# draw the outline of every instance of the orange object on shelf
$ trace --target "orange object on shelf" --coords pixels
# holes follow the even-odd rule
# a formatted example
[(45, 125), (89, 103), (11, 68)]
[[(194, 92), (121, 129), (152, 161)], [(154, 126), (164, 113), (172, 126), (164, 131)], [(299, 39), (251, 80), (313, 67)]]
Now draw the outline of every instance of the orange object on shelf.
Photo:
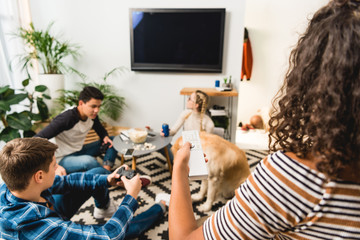
[(247, 29), (245, 27), (244, 31), (244, 35), (243, 52), (242, 66), (241, 79), (242, 81), (244, 78), (244, 77), (248, 80), (250, 80), (252, 71), (253, 59), (252, 54), (252, 50), (250, 40), (249, 38)]

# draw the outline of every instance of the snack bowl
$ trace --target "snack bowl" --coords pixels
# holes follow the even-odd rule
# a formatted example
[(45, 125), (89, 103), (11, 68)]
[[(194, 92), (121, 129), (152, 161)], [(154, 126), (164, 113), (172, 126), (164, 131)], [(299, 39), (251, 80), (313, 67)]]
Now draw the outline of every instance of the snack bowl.
[(144, 143), (146, 140), (148, 133), (147, 131), (143, 130), (134, 130), (129, 132), (129, 136), (130, 140), (134, 143)]

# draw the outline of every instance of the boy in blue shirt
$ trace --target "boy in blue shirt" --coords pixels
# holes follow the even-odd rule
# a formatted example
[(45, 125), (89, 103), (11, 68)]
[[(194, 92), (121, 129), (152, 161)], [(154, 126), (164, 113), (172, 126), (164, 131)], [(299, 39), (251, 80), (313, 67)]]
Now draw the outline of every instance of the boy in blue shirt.
[[(163, 216), (165, 209), (164, 201), (155, 204), (148, 210), (140, 214), (134, 218), (134, 213), (138, 206), (136, 199), (141, 188), (141, 181), (138, 175), (129, 180), (122, 176), (122, 181), (127, 193), (119, 207), (114, 206), (109, 197), (108, 186), (119, 185), (117, 170), (108, 175), (93, 174), (88, 172), (82, 173), (75, 173), (64, 176), (55, 175), (55, 171), (58, 165), (53, 154), (58, 146), (45, 139), (39, 138), (19, 138), (8, 142), (0, 152), (0, 173), (4, 182), (0, 186), (0, 239), (120, 239), (136, 237), (148, 229), (159, 219)], [(69, 220), (89, 197), (95, 198), (95, 209), (94, 213), (104, 217), (112, 217), (103, 225), (80, 225)]]

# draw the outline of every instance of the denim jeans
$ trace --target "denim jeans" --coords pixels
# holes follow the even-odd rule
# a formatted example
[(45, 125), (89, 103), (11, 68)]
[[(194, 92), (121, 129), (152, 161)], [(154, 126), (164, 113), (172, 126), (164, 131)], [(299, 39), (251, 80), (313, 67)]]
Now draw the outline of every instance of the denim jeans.
[(157, 203), (152, 206), (146, 211), (136, 216), (130, 221), (129, 226), (126, 232), (126, 236), (125, 239), (131, 239), (139, 237), (140, 235), (149, 229), (160, 220), (163, 216), (164, 215), (163, 210), (159, 203)]
[[(55, 201), (54, 210), (62, 215), (66, 220), (70, 220), (73, 215), (75, 214), (85, 201), (87, 201), (90, 197), (94, 197), (95, 206), (99, 208), (104, 208), (108, 203), (110, 199), (109, 196), (108, 186), (105, 185), (103, 188), (96, 189), (94, 192), (72, 191), (65, 194), (54, 194), (53, 197)], [(87, 171), (87, 173), (100, 174), (108, 174), (108, 171), (102, 167), (97, 167)]]
[[(100, 167), (102, 166), (98, 162), (94, 156), (98, 156), (101, 154), (100, 149), (102, 143), (100, 140), (95, 142), (84, 145), (81, 150), (68, 155), (62, 158), (58, 164), (64, 167), (67, 173), (80, 172), (88, 171), (93, 168)], [(113, 166), (117, 155), (117, 151), (112, 147), (107, 149), (106, 153), (105, 153), (103, 165), (107, 165), (111, 167)], [(108, 170), (106, 173), (107, 174), (111, 173)], [(111, 136), (110, 139), (114, 139)]]
[[(53, 197), (55, 201), (54, 210), (62, 215), (66, 220), (70, 220), (73, 216), (79, 209), (85, 201), (87, 201), (90, 197), (94, 197), (95, 206), (99, 208), (104, 208), (108, 203), (110, 199), (109, 196), (109, 192), (107, 186), (104, 186), (104, 188), (97, 189), (93, 192), (85, 192), (77, 191), (69, 192), (65, 194), (54, 194)], [(153, 226), (156, 222), (162, 218), (164, 214), (161, 206), (157, 203), (152, 206), (146, 211), (136, 216), (130, 221), (129, 226), (126, 232), (126, 239), (136, 238), (141, 234), (146, 231)], [(97, 167), (86, 172), (90, 173), (99, 174), (103, 174), (104, 170), (107, 171), (102, 167)]]

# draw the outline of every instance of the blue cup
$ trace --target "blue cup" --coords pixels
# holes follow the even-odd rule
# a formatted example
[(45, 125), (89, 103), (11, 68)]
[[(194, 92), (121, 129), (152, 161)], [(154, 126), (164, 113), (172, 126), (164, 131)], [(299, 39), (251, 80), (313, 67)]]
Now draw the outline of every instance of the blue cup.
[(215, 83), (215, 87), (220, 87), (220, 80), (216, 80)]

